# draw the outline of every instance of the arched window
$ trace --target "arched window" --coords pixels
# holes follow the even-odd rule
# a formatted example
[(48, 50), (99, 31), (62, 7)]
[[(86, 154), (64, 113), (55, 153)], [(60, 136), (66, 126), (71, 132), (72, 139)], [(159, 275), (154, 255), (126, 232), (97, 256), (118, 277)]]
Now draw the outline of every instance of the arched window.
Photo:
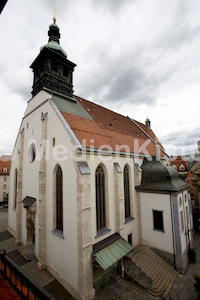
[(124, 176), (124, 197), (125, 213), (125, 219), (131, 216), (130, 211), (130, 193), (129, 176), (129, 170), (127, 164), (124, 168), (123, 174)]
[(17, 205), (17, 188), (18, 178), (18, 174), (17, 169), (15, 169), (14, 176), (14, 207), (18, 206)]
[(56, 229), (63, 231), (63, 186), (62, 188), (63, 184), (62, 171), (60, 166), (58, 166), (56, 173)]
[(103, 168), (101, 165), (99, 165), (96, 170), (96, 175), (95, 173), (96, 181), (96, 215), (97, 227), (97, 231), (98, 231), (106, 227), (106, 210), (105, 191), (105, 176)]

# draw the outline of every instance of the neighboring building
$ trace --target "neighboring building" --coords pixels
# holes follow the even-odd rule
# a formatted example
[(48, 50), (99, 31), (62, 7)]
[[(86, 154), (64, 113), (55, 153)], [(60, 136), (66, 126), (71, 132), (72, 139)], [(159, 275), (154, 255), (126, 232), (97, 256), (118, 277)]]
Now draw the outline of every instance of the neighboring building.
[[(167, 156), (161, 144), (157, 145), (157, 139), (150, 127), (150, 121), (145, 125), (86, 100), (73, 94), (73, 72), (75, 65), (67, 59), (67, 54), (59, 44), (60, 32), (55, 22), (48, 27), (49, 42), (41, 48), (39, 54), (31, 66), (34, 72), (33, 97), (28, 103), (19, 131), (14, 148), (12, 160), (8, 229), (16, 237), (16, 242), (24, 245), (33, 244), (39, 269), (47, 268), (76, 299), (93, 299), (95, 294), (94, 288), (101, 276), (110, 270), (114, 273), (124, 255), (141, 242), (156, 248), (171, 257), (175, 248), (171, 249), (167, 243), (171, 245), (172, 223), (175, 231), (174, 237), (177, 248), (177, 265), (183, 271), (187, 263), (185, 259), (186, 246), (183, 234), (192, 229), (192, 223), (188, 185), (176, 178), (177, 172), (171, 167), (170, 179), (162, 173), (159, 182), (163, 187), (165, 181), (177, 182), (176, 186), (166, 191), (159, 191), (152, 185), (145, 189), (144, 178), (143, 161), (145, 157), (149, 159), (153, 156), (163, 159)], [(157, 236), (166, 242), (162, 246), (157, 240)], [(160, 212), (162, 212), (162, 228), (155, 227), (160, 225)], [(171, 220), (170, 215), (171, 204), (174, 209)], [(147, 241), (145, 227), (149, 225)], [(187, 229), (185, 225), (187, 215), (189, 219)], [(152, 211), (158, 211), (157, 216), (152, 215)], [(154, 225), (150, 222), (146, 223), (154, 217)], [(188, 241), (192, 243), (191, 234)], [(185, 204), (181, 204), (180, 197)], [(186, 207), (188, 211), (185, 217)], [(135, 186), (139, 186), (137, 191)]]
[(188, 172), (188, 160), (182, 158), (182, 156), (171, 156), (171, 163), (174, 168), (179, 172), (181, 178), (187, 178)]
[[(191, 174), (191, 179), (193, 186), (194, 207), (193, 211), (194, 215), (194, 225), (196, 230), (200, 230), (200, 154), (196, 154), (194, 157), (194, 160), (192, 165), (190, 169)], [(200, 141), (197, 142), (199, 153), (200, 153)]]
[(193, 198), (194, 193), (193, 192), (193, 187), (191, 178), (192, 176), (190, 169), (190, 160), (191, 160), (190, 156), (171, 156), (171, 158), (170, 160), (173, 167), (178, 171), (180, 178), (184, 180), (187, 184), (188, 182), (190, 186), (190, 193)]
[(142, 171), (142, 178), (141, 185), (136, 187), (140, 194), (141, 216), (142, 243), (151, 245), (156, 249), (159, 254), (167, 258), (174, 263), (177, 270), (183, 273), (188, 263), (187, 253), (193, 242), (192, 231), (193, 227), (191, 202), (189, 190), (189, 185), (180, 179), (178, 172), (171, 166), (167, 166), (154, 158), (151, 162), (145, 158), (141, 167)]
[(6, 196), (7, 199), (9, 195), (10, 185), (10, 176), (9, 178), (10, 173), (11, 155), (3, 155), (1, 156), (0, 157), (0, 202), (4, 201)]

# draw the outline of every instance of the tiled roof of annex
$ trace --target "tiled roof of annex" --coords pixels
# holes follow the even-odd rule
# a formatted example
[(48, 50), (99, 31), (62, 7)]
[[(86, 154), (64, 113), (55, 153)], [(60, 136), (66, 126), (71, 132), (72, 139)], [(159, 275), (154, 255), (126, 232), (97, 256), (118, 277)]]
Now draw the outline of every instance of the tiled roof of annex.
[[(93, 147), (95, 149), (101, 149), (114, 151), (147, 155), (156, 155), (156, 137), (152, 130), (148, 130), (147, 126), (143, 124), (101, 106), (77, 96), (75, 96), (77, 100), (89, 114), (93, 120), (65, 112), (61, 110), (60, 111), (62, 115), (69, 125), (81, 144), (87, 148)], [(167, 156), (161, 149), (160, 156)], [(161, 144), (158, 145), (164, 150)]]

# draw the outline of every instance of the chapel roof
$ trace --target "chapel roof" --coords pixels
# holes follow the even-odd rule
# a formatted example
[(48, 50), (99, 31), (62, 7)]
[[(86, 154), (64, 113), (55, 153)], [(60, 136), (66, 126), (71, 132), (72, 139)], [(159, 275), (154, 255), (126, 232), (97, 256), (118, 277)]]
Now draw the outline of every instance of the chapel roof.
[[(93, 147), (95, 149), (108, 150), (113, 151), (139, 154), (146, 155), (156, 155), (156, 143), (157, 139), (152, 130), (145, 125), (130, 118), (117, 113), (80, 97), (75, 96), (75, 102), (70, 102), (53, 95), (52, 100), (57, 107), (79, 141), (81, 145), (87, 148)], [(164, 149), (160, 143), (160, 156), (166, 156)], [(144, 152), (146, 148), (147, 152)]]
[(189, 184), (184, 182), (179, 176), (179, 175), (178, 171), (173, 168), (172, 166), (168, 166), (163, 163), (154, 156), (151, 161), (146, 158), (145, 158), (141, 167), (142, 171), (142, 178), (141, 185), (136, 188), (147, 190), (168, 191), (178, 191), (189, 187)]

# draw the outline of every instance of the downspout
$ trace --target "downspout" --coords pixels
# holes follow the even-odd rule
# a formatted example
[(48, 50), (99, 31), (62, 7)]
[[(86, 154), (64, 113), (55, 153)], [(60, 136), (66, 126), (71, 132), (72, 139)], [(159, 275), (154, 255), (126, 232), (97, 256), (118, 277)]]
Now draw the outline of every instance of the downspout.
[(172, 226), (172, 230), (173, 246), (173, 258), (174, 268), (176, 271), (176, 266), (175, 251), (175, 243), (174, 228), (174, 223), (173, 214), (174, 216), (173, 212), (172, 199), (171, 193), (170, 195), (170, 205), (171, 213), (171, 217), (172, 223), (171, 221)]

